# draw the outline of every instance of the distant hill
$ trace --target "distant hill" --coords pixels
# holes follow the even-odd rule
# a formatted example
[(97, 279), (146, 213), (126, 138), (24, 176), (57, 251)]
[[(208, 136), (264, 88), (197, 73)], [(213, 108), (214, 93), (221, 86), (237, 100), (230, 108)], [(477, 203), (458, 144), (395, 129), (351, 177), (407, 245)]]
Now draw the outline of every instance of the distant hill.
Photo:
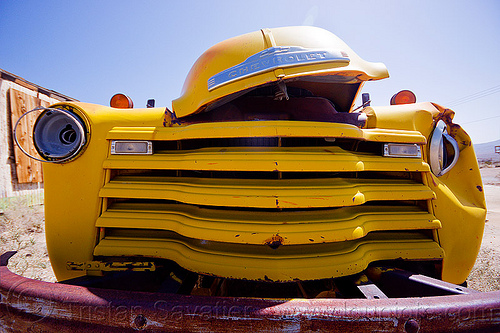
[(485, 160), (500, 161), (500, 154), (496, 153), (495, 152), (495, 146), (500, 146), (500, 140), (496, 140), (496, 141), (489, 142), (487, 143), (475, 144), (474, 147), (478, 160)]

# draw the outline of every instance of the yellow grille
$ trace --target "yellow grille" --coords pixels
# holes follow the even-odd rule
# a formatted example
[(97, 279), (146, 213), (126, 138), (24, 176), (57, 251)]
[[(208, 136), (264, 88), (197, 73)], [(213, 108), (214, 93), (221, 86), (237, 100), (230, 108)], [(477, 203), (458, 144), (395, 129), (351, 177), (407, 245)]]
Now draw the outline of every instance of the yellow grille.
[[(422, 180), (422, 173), (429, 172), (429, 165), (419, 158), (384, 158), (378, 149), (384, 141), (425, 143), (425, 138), (415, 131), (360, 130), (354, 126), (320, 123), (313, 126), (299, 122), (201, 124), (166, 129), (144, 128), (115, 128), (108, 135), (108, 139), (154, 140), (155, 155), (141, 156), (109, 156), (102, 165), (107, 171), (107, 181), (99, 192), (105, 206), (95, 225), (105, 231), (94, 252), (95, 256), (136, 256), (169, 259), (195, 272), (235, 278), (280, 280), (315, 279), (342, 276), (362, 271), (371, 261), (397, 259), (425, 260), (442, 258), (443, 251), (434, 240), (431, 231), (441, 228), (441, 223), (428, 210), (428, 201), (435, 199), (435, 194)], [(257, 146), (251, 146), (252, 137), (259, 138)], [(317, 141), (320, 146), (306, 146)], [(334, 136), (337, 140), (323, 140)], [(307, 131), (309, 136), (301, 142)], [(215, 141), (202, 141), (211, 137)]]
[(279, 180), (219, 179), (189, 178), (120, 176), (107, 183), (100, 192), (101, 197), (147, 199), (160, 199), (176, 201), (195, 205), (210, 206), (264, 208), (309, 208), (336, 207), (361, 205), (369, 201), (404, 200), (425, 200), (434, 198), (434, 193), (426, 186), (409, 180), (395, 179), (344, 179), (340, 178), (326, 179), (283, 179)]
[(420, 159), (398, 158), (388, 158), (366, 153), (358, 153), (344, 150), (339, 147), (241, 147), (219, 148), (205, 148), (189, 151), (163, 151), (152, 156), (121, 156), (117, 155), (111, 156), (104, 162), (104, 169), (146, 169), (169, 170), (197, 170), (220, 171), (305, 172), (333, 172), (392, 171), (421, 172), (430, 172), (429, 165)]
[(168, 238), (141, 238), (122, 236), (111, 236), (101, 241), (95, 249), (94, 256), (128, 256), (139, 255), (147, 257), (172, 259), (187, 269), (198, 272), (233, 278), (281, 281), (316, 279), (354, 274), (363, 270), (372, 261), (398, 258), (405, 259), (434, 259), (443, 257), (443, 252), (437, 243), (417, 233), (375, 233), (358, 240), (333, 243), (297, 246), (283, 246), (273, 250), (266, 246), (242, 245), (227, 243), (217, 243), (195, 240), (172, 235)]
[(261, 211), (227, 210), (202, 208), (191, 205), (150, 203), (116, 203), (103, 213), (97, 222), (97, 227), (143, 230), (163, 230), (172, 231), (187, 238), (196, 235), (203, 235), (203, 239), (210, 241), (247, 244), (264, 244), (277, 235), (283, 238), (283, 245), (292, 244), (313, 244), (333, 242), (340, 242), (364, 237), (370, 232), (388, 230), (420, 230), (441, 228), (441, 223), (433, 215), (413, 206), (373, 206), (347, 207), (334, 209), (289, 211)]

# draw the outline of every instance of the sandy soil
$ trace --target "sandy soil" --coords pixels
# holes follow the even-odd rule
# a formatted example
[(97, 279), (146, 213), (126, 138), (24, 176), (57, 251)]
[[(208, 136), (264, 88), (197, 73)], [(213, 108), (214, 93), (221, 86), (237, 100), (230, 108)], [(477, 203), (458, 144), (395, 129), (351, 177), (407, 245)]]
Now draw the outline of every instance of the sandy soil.
[[(26, 208), (22, 202), (10, 204), (0, 215), (0, 253), (14, 250), (19, 252), (9, 261), (9, 269), (16, 273), (27, 277), (50, 282), (56, 281), (48, 257), (44, 233), (44, 227), (43, 206)], [(488, 210), (483, 241), (476, 263), (467, 281), (470, 288), (482, 291), (500, 290), (500, 167), (481, 168)]]
[(26, 207), (23, 202), (11, 202), (0, 217), (0, 254), (9, 251), (17, 251), (17, 254), (10, 258), (8, 268), (15, 273), (27, 277), (39, 280), (55, 282), (56, 280), (51, 267), (46, 246), (44, 224), (44, 215), (43, 206)]
[(474, 267), (467, 281), (470, 288), (482, 291), (500, 290), (500, 167), (492, 168), (482, 168), (481, 172), (483, 180), (485, 196), (488, 210), (486, 220), (482, 243), (480, 251)]

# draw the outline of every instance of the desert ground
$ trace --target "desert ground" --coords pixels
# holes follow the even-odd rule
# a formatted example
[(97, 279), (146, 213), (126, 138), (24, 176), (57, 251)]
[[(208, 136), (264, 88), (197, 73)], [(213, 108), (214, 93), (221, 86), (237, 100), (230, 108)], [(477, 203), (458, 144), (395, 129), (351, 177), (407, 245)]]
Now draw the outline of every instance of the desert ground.
[(487, 207), (487, 214), (482, 243), (479, 254), (474, 267), (467, 281), (470, 288), (482, 291), (487, 291), (500, 290), (500, 167), (483, 167), (481, 170), (483, 181)]
[[(44, 231), (44, 225), (43, 206), (27, 207), (21, 202), (14, 202), (5, 207), (0, 214), (0, 253), (14, 250), (19, 252), (9, 261), (9, 267), (11, 271), (26, 277), (52, 282), (57, 281), (52, 271), (47, 252)], [(467, 281), (468, 287), (481, 291), (487, 291), (500, 290), (500, 167), (494, 167), (490, 165), (481, 169), (488, 211), (482, 244), (476, 263)]]

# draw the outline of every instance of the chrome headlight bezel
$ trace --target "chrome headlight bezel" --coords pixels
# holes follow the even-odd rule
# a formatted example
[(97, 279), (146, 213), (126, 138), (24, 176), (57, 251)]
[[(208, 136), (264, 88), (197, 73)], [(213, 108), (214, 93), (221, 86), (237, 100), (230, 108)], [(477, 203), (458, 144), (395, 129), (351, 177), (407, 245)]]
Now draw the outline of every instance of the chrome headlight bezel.
[[(21, 151), (29, 157), (41, 162), (60, 163), (67, 162), (74, 159), (82, 152), (88, 141), (88, 127), (82, 118), (68, 106), (61, 106), (63, 107), (49, 108), (39, 107), (25, 113), (17, 120), (14, 130), (14, 141)], [(34, 122), (32, 130), (32, 142), (35, 149), (39, 156), (33, 156), (34, 152), (30, 153), (20, 144), (17, 135), (17, 129), (22, 119), (35, 112), (40, 113)]]
[[(450, 171), (456, 164), (459, 158), (459, 147), (457, 141), (447, 133), (447, 124), (442, 120), (438, 121), (430, 139), (429, 148), (429, 162), (431, 170), (436, 177), (440, 177)], [(449, 156), (453, 156), (450, 163), (450, 160)], [(450, 153), (449, 149), (453, 150)]]

